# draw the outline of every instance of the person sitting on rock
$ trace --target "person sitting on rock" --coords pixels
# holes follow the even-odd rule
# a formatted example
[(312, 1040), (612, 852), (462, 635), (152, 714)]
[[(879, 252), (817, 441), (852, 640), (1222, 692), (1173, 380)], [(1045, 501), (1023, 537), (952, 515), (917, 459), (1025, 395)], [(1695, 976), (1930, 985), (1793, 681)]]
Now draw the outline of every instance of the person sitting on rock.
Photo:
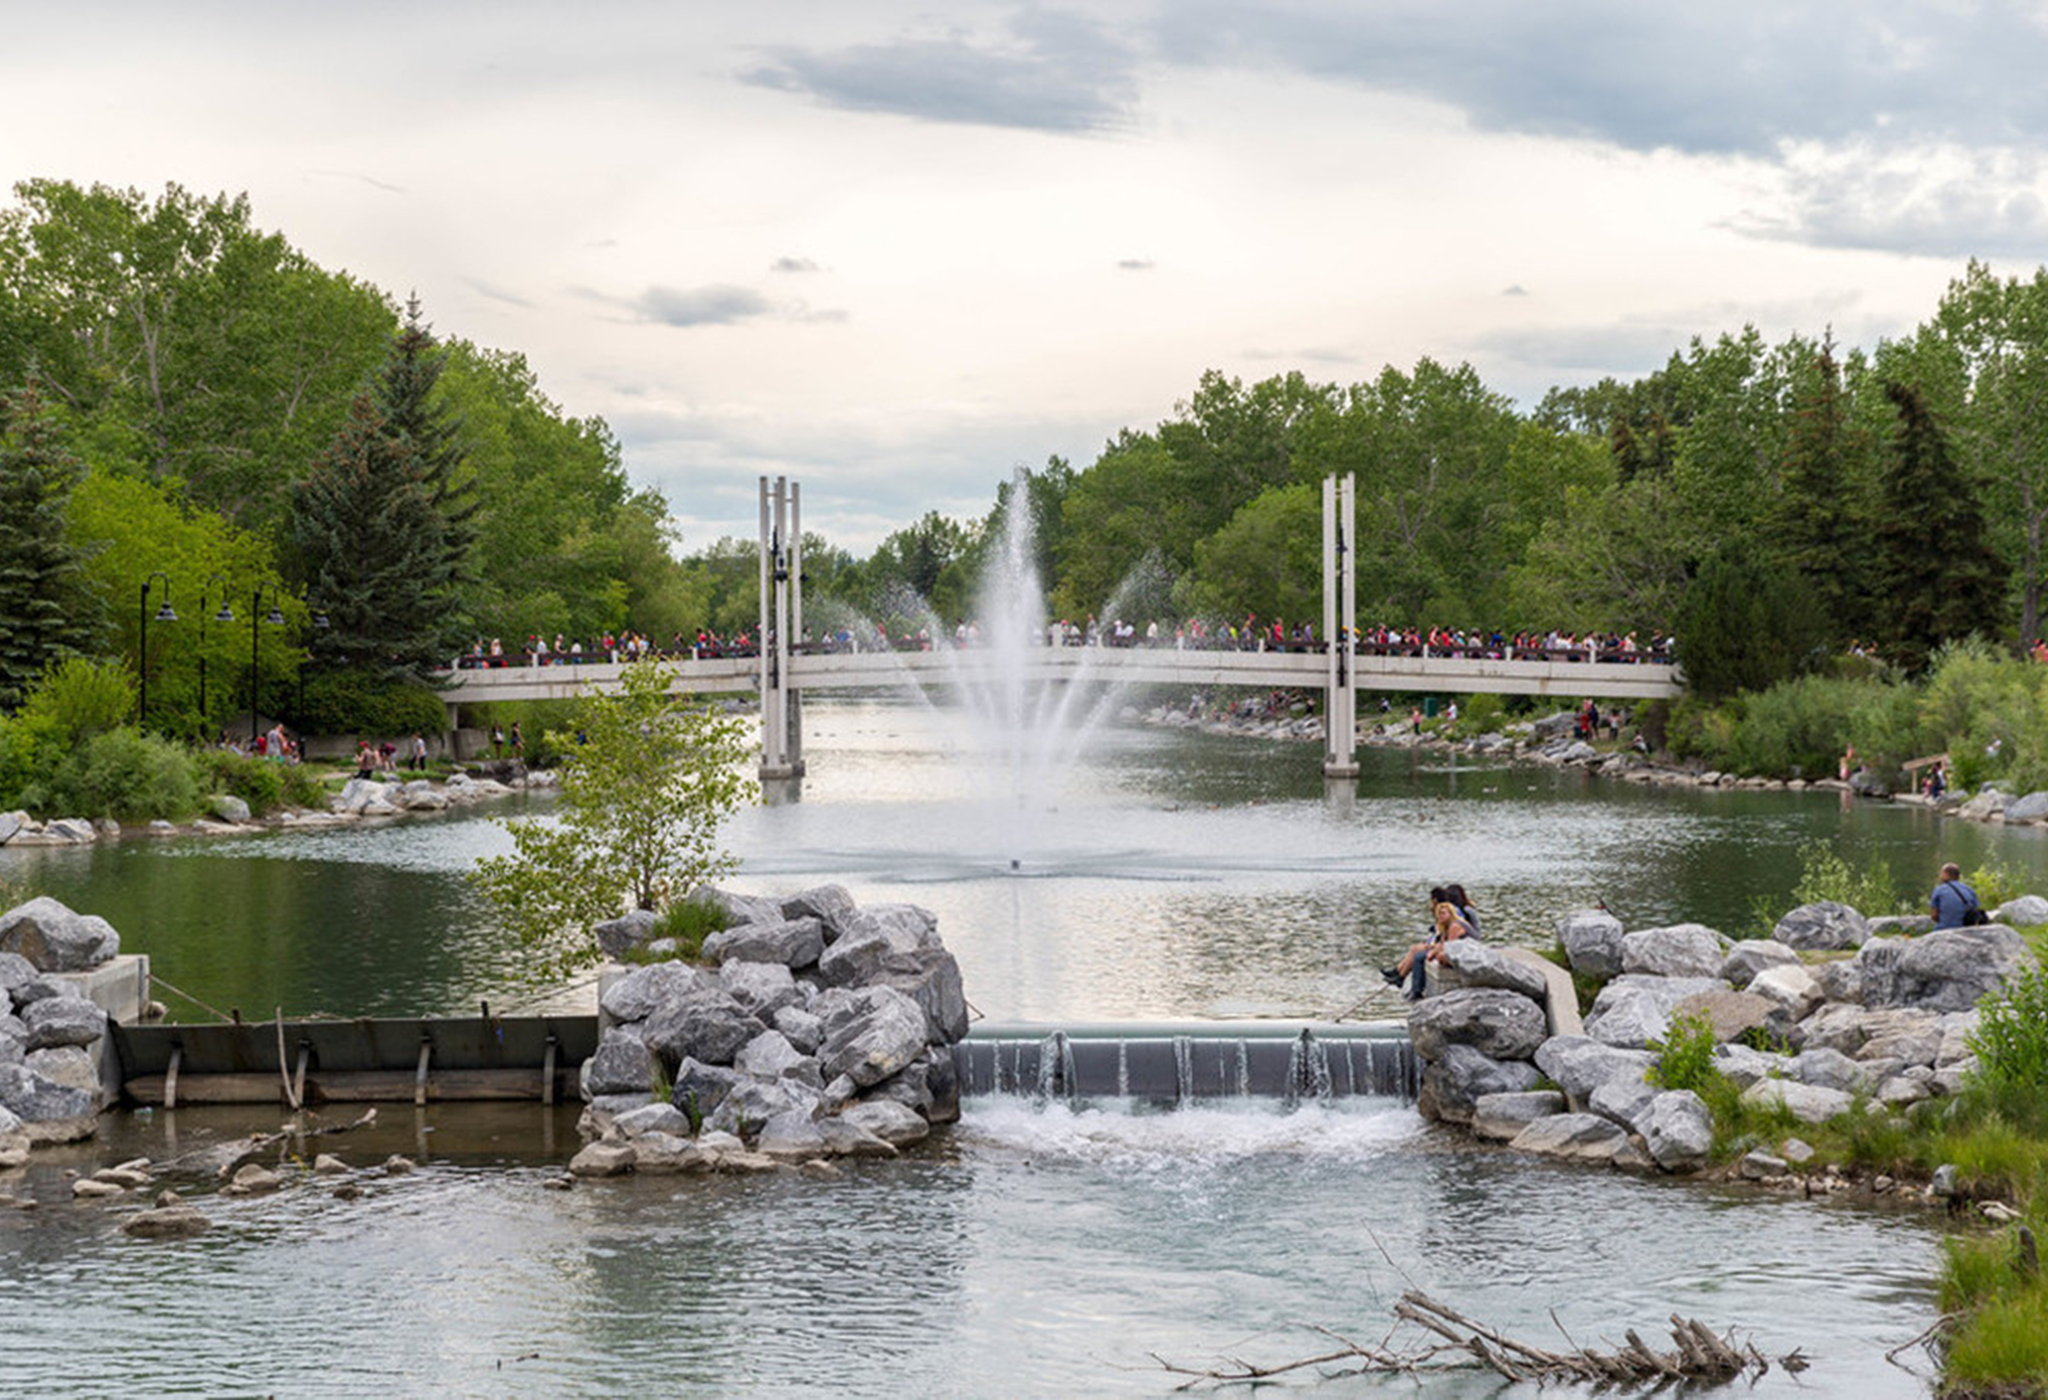
[(1426, 983), (1426, 971), (1428, 962), (1442, 962), (1447, 944), (1457, 939), (1476, 936), (1442, 888), (1431, 890), (1434, 930), (1426, 941), (1414, 944), (1395, 966), (1382, 969), (1382, 975), (1389, 985), (1399, 987), (1405, 982), (1409, 984), (1403, 996), (1412, 1001), (1421, 999)]
[(1975, 891), (1962, 880), (1959, 866), (1952, 862), (1942, 865), (1941, 880), (1930, 895), (1930, 912), (1933, 916), (1935, 929), (1951, 929), (1987, 922)]

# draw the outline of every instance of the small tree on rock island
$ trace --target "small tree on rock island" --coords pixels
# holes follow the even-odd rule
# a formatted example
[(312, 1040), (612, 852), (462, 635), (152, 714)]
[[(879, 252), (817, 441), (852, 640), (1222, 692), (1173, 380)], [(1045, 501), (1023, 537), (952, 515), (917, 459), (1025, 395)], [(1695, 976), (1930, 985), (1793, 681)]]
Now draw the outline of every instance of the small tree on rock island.
[(731, 872), (737, 860), (717, 842), (721, 822), (756, 789), (740, 766), (753, 749), (743, 721), (702, 707), (678, 705), (667, 691), (674, 672), (653, 664), (627, 666), (617, 694), (592, 693), (581, 701), (568, 733), (550, 733), (550, 741), (564, 753), (556, 822), (523, 818), (500, 822), (515, 843), (512, 854), (482, 859), (470, 876), (533, 955), (535, 979), (557, 978), (599, 960), (593, 927), (632, 908), (662, 910), (697, 886)]

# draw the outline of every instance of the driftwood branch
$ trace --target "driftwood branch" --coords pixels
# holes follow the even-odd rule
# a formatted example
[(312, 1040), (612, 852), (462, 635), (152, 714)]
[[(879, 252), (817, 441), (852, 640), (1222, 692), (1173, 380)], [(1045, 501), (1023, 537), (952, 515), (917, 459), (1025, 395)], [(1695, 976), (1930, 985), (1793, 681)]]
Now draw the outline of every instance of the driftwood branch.
[[(1574, 1345), (1568, 1352), (1554, 1352), (1515, 1339), (1471, 1319), (1415, 1289), (1409, 1289), (1392, 1310), (1396, 1319), (1421, 1329), (1437, 1341), (1412, 1350), (1362, 1345), (1322, 1326), (1307, 1329), (1337, 1344), (1334, 1350), (1265, 1365), (1232, 1356), (1208, 1366), (1172, 1362), (1154, 1353), (1151, 1358), (1166, 1372), (1190, 1378), (1181, 1390), (1206, 1382), (1222, 1384), (1254, 1384), (1295, 1371), (1341, 1367), (1324, 1371), (1325, 1376), (1378, 1372), (1413, 1372), (1427, 1368), (1482, 1367), (1510, 1381), (1578, 1380), (1602, 1384), (1627, 1383), (1718, 1382), (1767, 1373), (1773, 1363), (1753, 1346), (1716, 1333), (1697, 1320), (1670, 1315), (1671, 1349), (1658, 1351), (1630, 1329), (1624, 1345), (1608, 1351)], [(1809, 1364), (1798, 1350), (1776, 1360), (1786, 1370), (1797, 1374)]]

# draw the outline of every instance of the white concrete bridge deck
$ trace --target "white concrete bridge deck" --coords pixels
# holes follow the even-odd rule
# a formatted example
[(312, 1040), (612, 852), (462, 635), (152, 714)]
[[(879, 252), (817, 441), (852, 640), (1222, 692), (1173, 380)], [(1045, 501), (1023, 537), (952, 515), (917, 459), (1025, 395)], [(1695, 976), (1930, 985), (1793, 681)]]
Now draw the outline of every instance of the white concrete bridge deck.
[[(1676, 666), (1658, 662), (1395, 655), (1361, 651), (1351, 658), (1353, 683), (1361, 690), (1546, 696), (1563, 701), (1672, 698), (1680, 693), (1681, 677)], [(1043, 647), (1026, 654), (1025, 678), (1123, 684), (1158, 684), (1190, 687), (1325, 688), (1329, 661), (1321, 651), (1180, 650), (1164, 647)], [(993, 652), (971, 649), (916, 652), (802, 653), (790, 655), (785, 685), (792, 690), (873, 689), (915, 684), (926, 687), (990, 681), (998, 660)], [(439, 672), (443, 698), (451, 706), (505, 700), (569, 699), (588, 689), (616, 687), (627, 663), (529, 665), (523, 656), (500, 666)], [(753, 656), (664, 662), (676, 672), (671, 689), (678, 693), (750, 693), (758, 690), (760, 661)]]

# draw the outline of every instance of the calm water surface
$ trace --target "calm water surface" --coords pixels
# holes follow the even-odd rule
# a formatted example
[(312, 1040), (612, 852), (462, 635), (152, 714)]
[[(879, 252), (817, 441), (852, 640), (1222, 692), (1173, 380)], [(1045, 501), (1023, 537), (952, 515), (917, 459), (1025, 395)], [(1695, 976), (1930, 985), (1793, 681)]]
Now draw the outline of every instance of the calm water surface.
[[(975, 1395), (1169, 1392), (1149, 1354), (1195, 1363), (1224, 1352), (1269, 1362), (1320, 1348), (1305, 1322), (1377, 1342), (1409, 1281), (1530, 1340), (1612, 1341), (1628, 1326), (1656, 1339), (1674, 1309), (1816, 1360), (1802, 1385), (1774, 1371), (1758, 1393), (1919, 1395), (1926, 1384), (1881, 1356), (1931, 1321), (1938, 1221), (1542, 1167), (1495, 1152), (1450, 1151), (1399, 1105), (1368, 1100), (1286, 1114), (1271, 1105), (1171, 1113), (978, 1100), (962, 1125), (899, 1163), (852, 1163), (844, 1180), (645, 1180), (549, 1192), (538, 1184), (575, 1150), (574, 1115), (519, 1107), (385, 1108), (375, 1129), (318, 1143), (366, 1169), (398, 1150), (426, 1163), (346, 1204), (309, 1184), (265, 1200), (204, 1199), (220, 1228), (195, 1242), (142, 1245), (113, 1233), (120, 1206), (72, 1206), (64, 1172), (140, 1154), (160, 1160), (276, 1122), (276, 1114), (189, 1109), (110, 1120), (99, 1143), (43, 1154), (0, 1188), (42, 1201), (36, 1212), (0, 1212), (0, 1294), (9, 1372), (48, 1392), (607, 1394), (625, 1391)], [(1758, 894), (1783, 904), (1805, 840), (1832, 839), (1854, 860), (1885, 859), (1916, 890), (1942, 858), (2043, 869), (2041, 837), (1807, 795), (1668, 791), (1590, 783), (1580, 775), (1367, 751), (1355, 799), (1325, 794), (1317, 747), (1114, 728), (1054, 785), (1022, 791), (926, 710), (881, 700), (807, 705), (809, 776), (801, 801), (749, 810), (732, 825), (741, 888), (773, 894), (838, 880), (862, 900), (911, 900), (936, 910), (978, 1008), (994, 1019), (1061, 1020), (1398, 1014), (1371, 969), (1416, 935), (1427, 885), (1457, 878), (1478, 898), (1490, 939), (1547, 944), (1555, 914), (1602, 898), (1633, 927), (1689, 919), (1741, 929)], [(516, 961), (467, 892), (460, 874), (504, 837), (472, 815), (312, 834), (0, 854), (0, 877), (107, 916), (165, 980), (210, 1006), (269, 1013), (429, 1013), (517, 1003)], [(1421, 1382), (1428, 1395), (1515, 1393), (1478, 1379)], [(1401, 1379), (1330, 1381), (1334, 1393), (1415, 1392)]]

